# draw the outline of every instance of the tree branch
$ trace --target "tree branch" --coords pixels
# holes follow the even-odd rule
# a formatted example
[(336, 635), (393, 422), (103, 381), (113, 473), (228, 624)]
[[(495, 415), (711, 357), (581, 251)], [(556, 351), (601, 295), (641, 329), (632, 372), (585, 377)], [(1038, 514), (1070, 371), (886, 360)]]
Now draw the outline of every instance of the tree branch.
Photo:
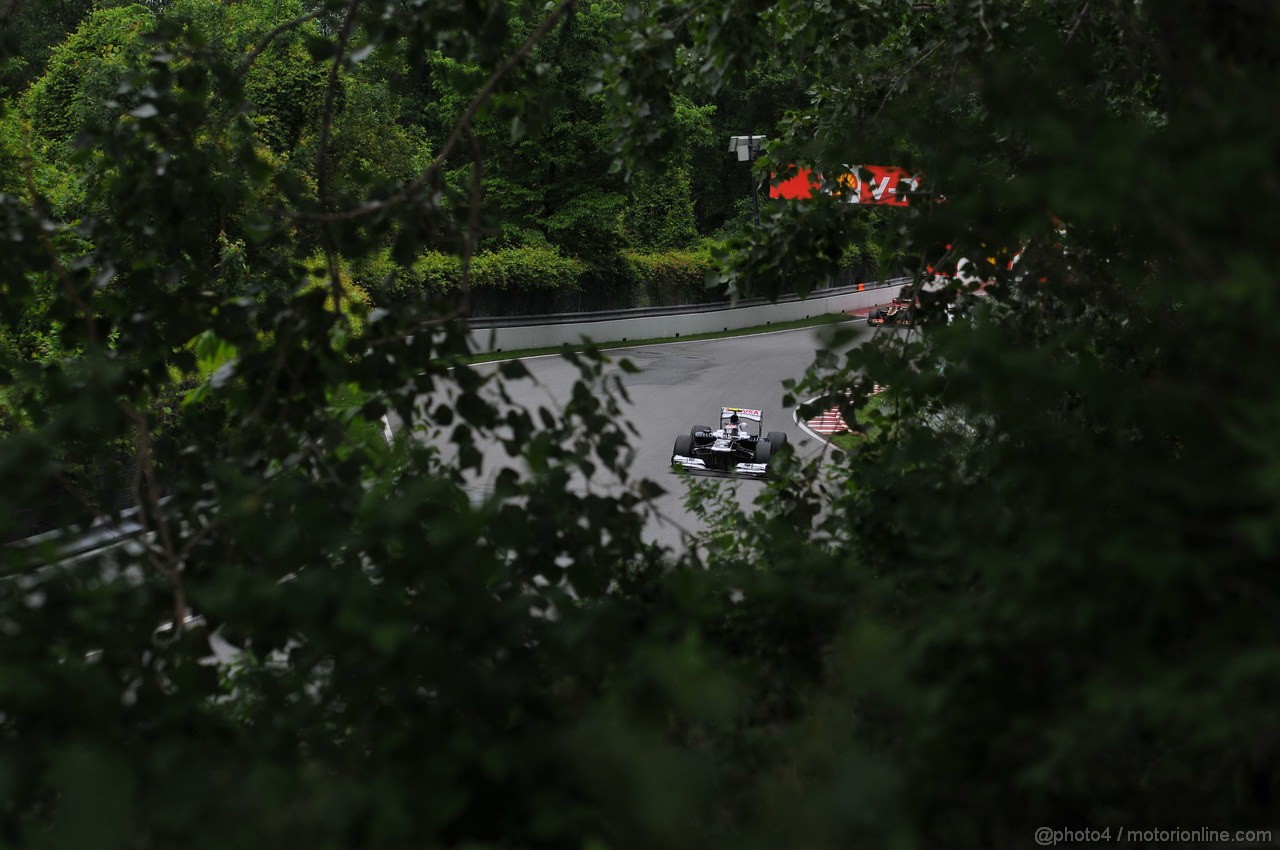
[(135, 500), (139, 507), (139, 515), (145, 530), (152, 531), (152, 523), (161, 548), (160, 553), (150, 552), (152, 565), (170, 582), (173, 596), (175, 634), (181, 634), (188, 609), (187, 599), (180, 572), (180, 557), (176, 549), (160, 503), (159, 484), (155, 469), (147, 417), (126, 402), (120, 402), (120, 410), (135, 423), (137, 434), (137, 453), (133, 486)]
[(278, 36), (289, 30), (300, 26), (319, 17), (326, 10), (322, 7), (312, 12), (279, 25), (264, 36), (255, 47), (244, 59), (237, 68), (235, 74), (236, 78), (243, 77), (254, 63)]
[(942, 46), (944, 42), (940, 41), (924, 52), (908, 67), (894, 79), (876, 111), (870, 119), (870, 123), (874, 123), (904, 79), (910, 74), (922, 63)]
[(985, 0), (979, 0), (979, 22), (987, 37), (988, 44), (994, 42), (994, 38), (987, 24), (985, 17)]
[(1069, 44), (1072, 40), (1088, 12), (1091, 4), (1091, 0), (1086, 0), (1078, 15), (1073, 25), (1067, 35), (1065, 42)]
[(469, 122), (465, 129), (471, 147), (474, 169), (467, 226), (463, 241), (462, 272), (462, 302), (458, 310), (465, 315), (470, 313), (470, 279), (472, 260), (478, 246), (481, 204), (483, 199), (484, 168), (482, 148)]
[[(340, 69), (344, 59), (347, 45), (359, 6), (359, 0), (349, 0), (344, 20), (338, 33), (335, 54), (329, 71), (317, 155), (317, 199), (322, 210), (328, 206), (329, 185), (328, 168), (329, 147)], [(335, 312), (340, 322), (343, 318), (342, 309), (343, 295), (340, 268), (338, 263), (335, 243), (329, 222), (325, 222), (322, 227), (326, 263), (329, 273)]]
[(315, 213), (295, 212), (289, 213), (295, 218), (319, 221), (341, 221), (363, 217), (403, 203), (422, 188), (443, 165), (486, 100), (490, 97), (500, 81), (544, 39), (555, 26), (576, 4), (578, 0), (562, 0), (546, 19), (526, 40), (488, 79), (455, 124), (436, 158), (413, 180), (407, 184), (397, 193), (382, 200), (368, 203), (346, 211), (333, 213), (323, 212)]

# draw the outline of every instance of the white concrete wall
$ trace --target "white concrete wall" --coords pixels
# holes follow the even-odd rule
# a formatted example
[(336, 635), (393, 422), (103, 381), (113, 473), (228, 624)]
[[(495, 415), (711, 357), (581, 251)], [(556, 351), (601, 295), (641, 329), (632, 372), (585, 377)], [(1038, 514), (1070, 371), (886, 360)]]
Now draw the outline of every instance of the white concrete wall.
[(477, 329), (470, 331), (474, 350), (485, 352), (508, 351), (559, 346), (565, 343), (581, 343), (585, 337), (596, 342), (610, 342), (693, 335), (804, 319), (823, 314), (836, 313), (887, 303), (898, 293), (900, 285), (823, 297), (819, 292), (802, 301), (731, 308), (704, 312), (558, 324)]

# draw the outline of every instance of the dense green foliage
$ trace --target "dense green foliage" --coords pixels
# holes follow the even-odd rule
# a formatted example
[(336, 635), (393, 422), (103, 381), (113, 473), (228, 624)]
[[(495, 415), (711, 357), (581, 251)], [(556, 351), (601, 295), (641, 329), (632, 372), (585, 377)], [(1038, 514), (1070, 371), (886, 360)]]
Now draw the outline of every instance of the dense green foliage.
[[(220, 130), (201, 141), (226, 147), (251, 144), (261, 165), (279, 172), (277, 177), (229, 207), (223, 198), (206, 212), (214, 234), (224, 234), (255, 263), (262, 249), (245, 219), (263, 208), (277, 207), (298, 190), (337, 193), (388, 192), (426, 167), (488, 75), (480, 61), (512, 51), (538, 22), (532, 9), (493, 7), (475, 34), (455, 33), (430, 46), (414, 36), (407, 55), (372, 48), (335, 79), (330, 99), (323, 37), (337, 32), (330, 14), (310, 15), (302, 0), (259, 0), (230, 4), (191, 0), (147, 4), (109, 3), (69, 5), (58, 15), (21, 12), (4, 19), (12, 41), (40, 45), (10, 58), (12, 92), (22, 124), (5, 136), (25, 135), (38, 152), (28, 163), (60, 185), (39, 185), (58, 213), (71, 220), (83, 212), (83, 157), (75, 153), (77, 139), (139, 106), (139, 81), (151, 48), (143, 36), (159, 23), (192, 40), (189, 61), (236, 72), (236, 82), (215, 98)], [(677, 98), (679, 145), (669, 156), (630, 176), (614, 168), (612, 124), (599, 80), (599, 61), (619, 26), (623, 6), (612, 0), (577, 6), (569, 22), (536, 41), (528, 62), (517, 65), (469, 123), (485, 156), (485, 195), (475, 200), (467, 192), (472, 166), (462, 161), (445, 161), (437, 174), (444, 208), (460, 211), (478, 200), (483, 228), (476, 249), (489, 253), (510, 249), (551, 249), (586, 266), (580, 276), (590, 302), (606, 308), (645, 302), (619, 253), (625, 250), (685, 250), (745, 213), (732, 207), (745, 193), (745, 170), (722, 151), (725, 134), (734, 131), (735, 110), (719, 120), (716, 105)], [(395, 292), (408, 298), (419, 258), (390, 253), (398, 274)], [(322, 248), (322, 233), (303, 225), (295, 235), (306, 244)], [(770, 122), (779, 120), (787, 102), (775, 98), (763, 109)], [(496, 302), (475, 299), (471, 310), (511, 312)], [(22, 55), (48, 53), (43, 69), (31, 67)], [(728, 198), (707, 206), (727, 182), (738, 182)], [(444, 222), (423, 223), (448, 249), (451, 235), (433, 231)], [(264, 40), (278, 26), (296, 18), (302, 21)], [(238, 115), (228, 94), (243, 97)], [(390, 249), (395, 234), (384, 233), (381, 242)], [(561, 286), (558, 277), (533, 288)], [(359, 266), (364, 260), (354, 251), (347, 260)]]
[[(6, 101), (0, 127), (0, 534), (20, 535), (24, 511), (58, 490), (76, 514), (117, 519), (123, 489), (148, 532), (133, 548), (45, 569), (54, 547), (0, 549), (0, 846), (98, 848), (307, 846), (317, 848), (1023, 847), (1048, 828), (1268, 828), (1278, 808), (1280, 454), (1274, 449), (1280, 394), (1272, 363), (1280, 321), (1270, 250), (1280, 211), (1280, 10), (1268, 0), (1191, 7), (1117, 2), (650, 3), (472, 4), (175, 0), (144, 5), (62, 3), (63, 19), (3, 5)], [(893, 410), (863, 412), (878, 427), (849, 450), (809, 459), (787, 452), (751, 515), (706, 481), (689, 487), (707, 532), (678, 553), (643, 544), (639, 535), (657, 485), (631, 477), (621, 389), (597, 353), (569, 355), (582, 377), (564, 409), (517, 407), (507, 389), (528, 376), (518, 361), (489, 374), (466, 366), (465, 299), (520, 288), (535, 265), (566, 289), (587, 272), (684, 289), (706, 262), (688, 246), (690, 205), (657, 200), (687, 184), (695, 231), (723, 230), (721, 279), (750, 295), (824, 277), (845, 260), (909, 256), (923, 267), (974, 259), (991, 282), (920, 289), (920, 330), (878, 337), (837, 358), (838, 338), (788, 390), (852, 408), (872, 382), (893, 386)], [(894, 217), (819, 199), (763, 210), (761, 227), (725, 227), (734, 194), (705, 167), (708, 122), (762, 120), (787, 103), (760, 173), (798, 161), (832, 174), (852, 159), (920, 168), (931, 192)], [(491, 490), (473, 490), (482, 444), (501, 445), (511, 459)], [(379, 418), (389, 411), (411, 424), (388, 445)], [(583, 487), (609, 472), (624, 488)], [(416, 273), (418, 298), (396, 293)]]
[(705, 282), (717, 269), (709, 248), (704, 245), (692, 250), (656, 252), (625, 252), (623, 256), (628, 277), (634, 281), (633, 291), (639, 294), (643, 302), (633, 306), (660, 306), (695, 303), (706, 298), (707, 294)]
[[(554, 250), (534, 248), (515, 248), (478, 255), (472, 259), (470, 286), (503, 290), (526, 290), (538, 288), (577, 289), (578, 279), (585, 269), (583, 263), (559, 256)], [(459, 288), (462, 284), (462, 263), (457, 256), (434, 253), (426, 254), (414, 264), (413, 273), (418, 277), (421, 287), (443, 292)]]
[[(477, 254), (470, 262), (466, 284), (467, 296), (474, 310), (483, 315), (525, 315), (582, 310), (584, 302), (594, 309), (624, 309), (634, 307), (680, 305), (720, 299), (719, 293), (707, 289), (706, 281), (717, 270), (709, 247), (657, 252), (622, 251), (622, 266), (615, 276), (622, 285), (611, 290), (602, 287), (599, 280), (589, 279), (589, 268), (583, 261), (561, 255), (553, 248), (528, 246), (502, 248)], [(462, 259), (455, 255), (429, 251), (418, 258), (409, 269), (396, 269), (388, 261), (366, 264), (360, 277), (379, 306), (392, 307), (422, 299), (422, 293), (457, 297), (464, 288)]]

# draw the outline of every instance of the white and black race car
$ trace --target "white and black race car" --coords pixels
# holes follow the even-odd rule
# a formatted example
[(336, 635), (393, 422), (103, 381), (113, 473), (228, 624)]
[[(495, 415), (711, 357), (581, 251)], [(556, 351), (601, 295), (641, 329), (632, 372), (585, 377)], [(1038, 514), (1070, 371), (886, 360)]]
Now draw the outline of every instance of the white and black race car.
[(773, 431), (762, 437), (762, 412), (758, 409), (722, 406), (718, 430), (707, 426), (694, 426), (689, 434), (676, 437), (672, 458), (672, 466), (692, 471), (732, 473), (757, 477), (765, 477), (772, 454), (788, 442), (785, 432)]

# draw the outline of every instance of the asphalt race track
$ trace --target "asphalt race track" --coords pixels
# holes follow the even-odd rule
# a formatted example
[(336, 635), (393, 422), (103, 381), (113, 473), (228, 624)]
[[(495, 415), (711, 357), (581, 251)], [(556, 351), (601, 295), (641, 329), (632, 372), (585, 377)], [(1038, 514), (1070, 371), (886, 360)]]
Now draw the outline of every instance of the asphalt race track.
[[(721, 405), (762, 408), (764, 431), (785, 431), (796, 450), (808, 454), (822, 451), (825, 445), (807, 436), (795, 422), (793, 409), (782, 407), (782, 380), (802, 376), (819, 345), (821, 328), (804, 329), (710, 340), (683, 342), (610, 350), (611, 360), (628, 359), (641, 370), (635, 375), (615, 370), (622, 378), (632, 404), (623, 406), (629, 419), (639, 433), (631, 476), (654, 479), (670, 491), (655, 503), (659, 516), (647, 523), (646, 538), (674, 547), (684, 546), (684, 532), (697, 530), (694, 520), (683, 507), (684, 481), (669, 467), (674, 438), (696, 425), (716, 426)], [(525, 359), (524, 363), (536, 380), (509, 381), (506, 388), (515, 403), (532, 410), (544, 405), (559, 408), (570, 392), (579, 371), (558, 355)], [(759, 480), (715, 477), (718, 485), (734, 490), (738, 499), (750, 504), (763, 485)], [(501, 466), (511, 461), (498, 447), (485, 457), (485, 477), (490, 480)], [(478, 496), (488, 488), (485, 481), (478, 481), (474, 489)], [(593, 481), (592, 486), (619, 486), (617, 482)], [(477, 369), (496, 369), (496, 364), (487, 364)]]

